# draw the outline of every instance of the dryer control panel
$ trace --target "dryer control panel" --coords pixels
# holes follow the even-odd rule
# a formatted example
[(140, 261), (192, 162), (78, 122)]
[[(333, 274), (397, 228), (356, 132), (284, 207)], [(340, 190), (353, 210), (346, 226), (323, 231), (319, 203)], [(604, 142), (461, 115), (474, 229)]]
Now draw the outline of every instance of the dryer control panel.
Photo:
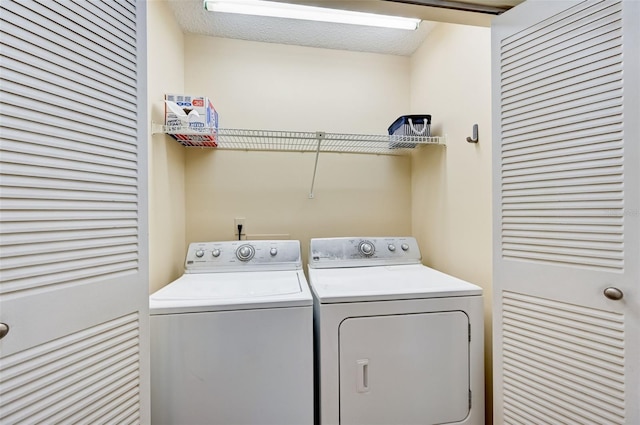
[(240, 241), (204, 242), (190, 243), (185, 262), (185, 273), (194, 273), (231, 272), (241, 270), (245, 271), (249, 269), (258, 271), (273, 270), (298, 270), (302, 268), (301, 262), (300, 243), (296, 240), (267, 240), (251, 241), (244, 240)]
[(309, 268), (327, 268), (358, 267), (390, 265), (421, 264), (421, 256), (417, 241), (412, 237), (348, 237), (344, 238), (323, 238), (311, 239), (310, 248)]

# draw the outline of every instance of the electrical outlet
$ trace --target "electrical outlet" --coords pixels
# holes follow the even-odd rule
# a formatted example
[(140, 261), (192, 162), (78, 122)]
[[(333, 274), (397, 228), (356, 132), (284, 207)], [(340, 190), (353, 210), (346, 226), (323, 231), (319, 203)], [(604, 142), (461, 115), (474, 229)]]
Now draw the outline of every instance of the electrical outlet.
[(234, 220), (234, 234), (237, 239), (240, 235), (238, 233), (238, 226), (242, 224), (242, 230), (241, 232), (243, 236), (244, 235), (246, 235), (246, 227), (245, 220), (247, 220), (243, 217), (236, 217)]

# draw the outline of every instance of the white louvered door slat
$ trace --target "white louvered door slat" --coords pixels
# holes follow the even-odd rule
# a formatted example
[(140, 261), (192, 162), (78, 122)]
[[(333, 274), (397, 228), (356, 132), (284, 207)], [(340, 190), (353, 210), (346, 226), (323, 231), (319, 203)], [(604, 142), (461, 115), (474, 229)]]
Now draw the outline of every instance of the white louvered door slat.
[[(640, 32), (637, 19), (640, 14), (640, 3), (632, 0), (566, 0), (550, 2), (532, 0), (524, 3), (495, 19), (492, 27), (494, 132), (494, 421), (498, 424), (640, 424), (640, 296), (640, 119)], [(623, 300), (608, 299), (603, 293), (608, 286), (622, 290)]]
[(148, 306), (146, 171), (146, 3), (133, 0), (110, 1), (88, 0), (1, 0), (0, 5), (0, 116), (0, 321), (9, 325), (10, 331), (0, 342), (0, 424), (35, 423), (50, 424), (149, 423)]

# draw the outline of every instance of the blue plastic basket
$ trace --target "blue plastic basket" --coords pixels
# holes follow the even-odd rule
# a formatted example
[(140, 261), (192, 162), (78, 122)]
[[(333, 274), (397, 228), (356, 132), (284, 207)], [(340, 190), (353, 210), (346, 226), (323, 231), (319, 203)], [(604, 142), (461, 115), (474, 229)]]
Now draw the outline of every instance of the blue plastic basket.
[(414, 143), (408, 143), (402, 142), (403, 136), (416, 137), (414, 136), (430, 137), (431, 115), (404, 115), (406, 116), (401, 116), (392, 123), (388, 130), (389, 135), (394, 137), (390, 139), (389, 146), (391, 148), (413, 148), (417, 145)]

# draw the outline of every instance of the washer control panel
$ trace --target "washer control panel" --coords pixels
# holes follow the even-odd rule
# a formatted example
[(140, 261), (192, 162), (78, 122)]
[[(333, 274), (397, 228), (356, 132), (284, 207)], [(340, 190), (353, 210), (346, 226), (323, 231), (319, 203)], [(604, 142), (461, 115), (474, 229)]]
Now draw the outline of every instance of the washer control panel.
[(250, 268), (258, 270), (297, 270), (302, 268), (300, 245), (299, 241), (289, 240), (271, 240), (247, 241), (201, 242), (190, 243), (185, 262), (185, 273), (194, 273), (229, 272)]
[(310, 250), (309, 267), (316, 268), (361, 267), (365, 266), (384, 265), (421, 264), (421, 255), (416, 239), (411, 237), (348, 237), (346, 238), (323, 238), (311, 239)]

